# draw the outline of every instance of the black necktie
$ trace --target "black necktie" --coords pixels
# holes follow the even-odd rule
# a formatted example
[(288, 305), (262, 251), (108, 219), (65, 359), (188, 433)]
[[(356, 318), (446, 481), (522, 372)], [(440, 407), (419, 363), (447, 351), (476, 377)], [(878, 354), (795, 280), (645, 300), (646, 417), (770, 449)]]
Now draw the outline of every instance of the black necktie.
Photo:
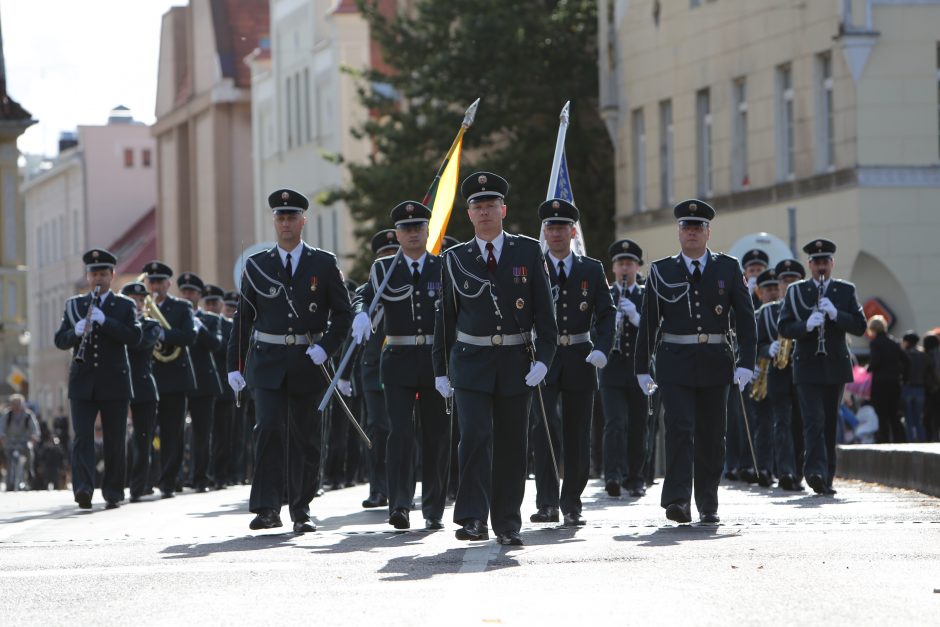
[(567, 279), (567, 275), (565, 269), (564, 261), (558, 261), (558, 282), (559, 286), (564, 287)]
[(412, 280), (413, 286), (417, 287), (420, 278), (419, 265), (417, 261), (412, 261), (411, 265), (412, 267)]
[(487, 267), (489, 272), (495, 274), (497, 269), (497, 261), (495, 257), (494, 250), (494, 246), (492, 242), (487, 242), (485, 247), (488, 252)]
[(286, 257), (286, 263), (285, 267), (286, 271), (288, 277), (292, 277), (292, 271), (293, 273), (291, 255), (289, 252)]
[(693, 260), (692, 265), (694, 266), (694, 270), (692, 274), (692, 282), (697, 284), (700, 280), (702, 275), (700, 268), (700, 262), (697, 260)]

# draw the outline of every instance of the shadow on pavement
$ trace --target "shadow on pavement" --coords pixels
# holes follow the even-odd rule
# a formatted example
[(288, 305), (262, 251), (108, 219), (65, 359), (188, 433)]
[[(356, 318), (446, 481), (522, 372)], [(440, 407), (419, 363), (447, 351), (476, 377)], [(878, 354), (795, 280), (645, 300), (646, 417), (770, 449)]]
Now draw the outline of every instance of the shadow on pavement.
[[(378, 508), (366, 509), (339, 516), (333, 516), (325, 518), (314, 517), (319, 528), (334, 530), (349, 525), (377, 524), (377, 530), (386, 531), (393, 531), (392, 527), (387, 524), (389, 514), (387, 506)], [(416, 517), (413, 511), (410, 518), (412, 524), (423, 528), (424, 522), (419, 509)]]
[(186, 515), (192, 518), (212, 518), (230, 515), (249, 515), (248, 500), (245, 499), (239, 502), (221, 505), (220, 507), (226, 509), (217, 509), (209, 511), (189, 512)]
[(637, 542), (639, 547), (658, 547), (677, 546), (683, 543), (730, 538), (739, 535), (737, 531), (722, 533), (721, 526), (680, 525), (680, 526), (661, 527), (649, 534), (638, 533), (633, 535), (613, 536), (614, 541), (631, 542)]
[(159, 552), (166, 555), (163, 559), (197, 558), (217, 553), (242, 552), (262, 550), (286, 546), (293, 542), (298, 536), (290, 531), (281, 533), (267, 534), (252, 536), (246, 536), (214, 543), (180, 544), (167, 547)]

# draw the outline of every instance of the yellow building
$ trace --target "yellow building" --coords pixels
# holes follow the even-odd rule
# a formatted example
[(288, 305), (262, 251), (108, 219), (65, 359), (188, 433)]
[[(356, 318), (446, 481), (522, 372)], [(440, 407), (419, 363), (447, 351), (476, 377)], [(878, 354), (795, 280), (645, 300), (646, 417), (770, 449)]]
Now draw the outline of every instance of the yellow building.
[(601, 104), (616, 150), (616, 234), (638, 240), (648, 260), (677, 253), (678, 245), (671, 205), (687, 197), (704, 198), (717, 209), (710, 245), (713, 250), (734, 251), (760, 231), (774, 234), (804, 258), (800, 247), (814, 237), (828, 237), (838, 244), (835, 275), (856, 282), (862, 301), (878, 296), (897, 317), (896, 331), (912, 328), (922, 331), (940, 325), (940, 247), (940, 125), (940, 2), (933, 0), (847, 0), (837, 1), (759, 0), (600, 0), (599, 9)]

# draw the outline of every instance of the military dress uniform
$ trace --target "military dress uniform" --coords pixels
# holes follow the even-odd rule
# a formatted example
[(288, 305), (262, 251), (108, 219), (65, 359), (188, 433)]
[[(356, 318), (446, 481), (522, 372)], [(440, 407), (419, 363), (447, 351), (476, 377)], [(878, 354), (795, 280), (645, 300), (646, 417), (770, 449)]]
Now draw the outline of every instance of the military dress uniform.
[[(643, 472), (647, 455), (649, 423), (647, 400), (636, 379), (635, 356), (641, 311), (645, 287), (636, 283), (629, 287), (616, 283), (609, 288), (612, 302), (619, 305), (622, 298), (632, 302), (637, 312), (633, 320), (620, 311), (617, 315), (620, 321), (615, 328), (620, 330), (615, 336), (608, 364), (599, 374), (601, 398), (604, 410), (604, 473), (606, 488), (610, 496), (619, 496), (621, 487), (628, 489), (633, 496), (642, 496), (645, 492), (645, 478)], [(622, 258), (632, 259), (642, 265), (642, 250), (633, 240), (623, 239), (613, 243), (608, 250), (612, 263)]]
[[(252, 434), (254, 423), (254, 404), (250, 388), (245, 388), (239, 393), (232, 396), (236, 398), (231, 436), (231, 458), (227, 483), (240, 484), (249, 482), (252, 472), (253, 455)], [(238, 306), (240, 296), (234, 291), (226, 291), (223, 300), (226, 312), (233, 315)], [(218, 365), (227, 367), (228, 359), (228, 339), (225, 343), (226, 359)], [(228, 385), (223, 385), (227, 390), (232, 388)], [(233, 331), (229, 338), (236, 332), (233, 325)]]
[[(535, 407), (538, 418), (534, 422), (532, 431), (535, 459), (536, 504), (539, 511), (529, 519), (539, 523), (544, 518), (557, 520), (557, 511), (560, 506), (566, 525), (583, 525), (581, 495), (589, 479), (591, 427), (598, 369), (602, 372), (612, 347), (615, 312), (603, 266), (599, 260), (569, 252), (565, 259), (558, 260), (549, 252), (545, 252), (558, 327), (558, 346), (546, 376), (543, 392), (544, 406), (557, 460), (564, 465), (564, 479), (559, 491), (558, 478), (549, 449), (540, 407)], [(563, 199), (548, 199), (539, 208), (539, 216), (543, 225), (573, 225), (580, 219), (578, 208)], [(588, 362), (588, 357), (598, 365)]]
[[(449, 249), (444, 255), (443, 289), (434, 329), (434, 369), (436, 377), (448, 377), (453, 386), (460, 433), (458, 449), (459, 481), (453, 520), (464, 527), (456, 533), (459, 539), (482, 539), (489, 536), (484, 522), (489, 518), (499, 539), (520, 544), (521, 512), (526, 476), (528, 412), (532, 389), (526, 384), (527, 373), (551, 363), (557, 344), (557, 330), (548, 275), (538, 240), (502, 232), (490, 243), (476, 238)], [(477, 199), (504, 198), (509, 183), (494, 174), (482, 172), (471, 175), (461, 185), (461, 193), (470, 205)], [(529, 348), (534, 342), (534, 363)]]
[[(661, 500), (668, 518), (677, 522), (691, 522), (689, 507), (693, 484), (696, 506), (704, 522), (717, 522), (717, 491), (724, 460), (724, 439), (729, 384), (746, 374), (749, 380), (754, 367), (756, 335), (753, 306), (736, 258), (706, 250), (702, 258), (688, 261), (682, 253), (652, 263), (643, 303), (642, 316), (637, 342), (636, 370), (638, 377), (649, 374), (651, 356), (655, 353), (657, 382), (661, 390), (664, 409), (666, 468)], [(677, 204), (673, 212), (682, 227), (688, 222), (710, 222), (716, 211), (703, 201), (692, 199)], [(728, 338), (732, 320), (737, 333), (738, 355), (734, 354)], [(660, 342), (654, 350), (658, 330)]]
[[(445, 401), (435, 390), (431, 351), (433, 340), (435, 302), (441, 298), (441, 258), (426, 252), (416, 261), (402, 253), (395, 256), (382, 258), (374, 263), (367, 283), (355, 308), (357, 315), (365, 316), (385, 276), (392, 273), (381, 295), (384, 312), (383, 322), (386, 338), (381, 357), (381, 379), (390, 426), (386, 454), (390, 524), (400, 529), (410, 528), (409, 513), (414, 500), (416, 477), (416, 447), (420, 441), (422, 495), (421, 506), (427, 529), (440, 529), (445, 505), (450, 451), (450, 419), (446, 412)], [(390, 216), (396, 228), (428, 223), (432, 211), (418, 201), (405, 201), (393, 208)]]
[[(790, 414), (791, 438), (794, 457), (794, 462), (793, 466), (795, 479), (792, 490), (805, 490), (802, 484), (803, 452), (804, 448), (803, 423), (795, 385), (793, 381), (792, 366), (792, 349), (787, 366), (781, 373), (786, 379), (777, 376), (771, 377), (769, 383), (768, 394), (774, 404), (775, 418), (778, 411), (786, 411)], [(796, 259), (783, 259), (776, 264), (775, 271), (782, 284), (781, 295), (785, 294), (786, 288), (789, 283), (801, 280), (806, 277), (806, 271), (802, 264)], [(785, 489), (788, 481), (784, 481), (780, 486)], [(779, 307), (775, 321), (779, 323)], [(777, 340), (784, 339), (778, 333)]]
[[(170, 498), (174, 496), (183, 459), (185, 418), (187, 409), (187, 395), (196, 388), (196, 380), (189, 352), (197, 337), (191, 303), (168, 294), (157, 306), (170, 328), (163, 330), (153, 364), (153, 374), (156, 381), (160, 400), (157, 409), (157, 423), (159, 427), (161, 468), (158, 483), (162, 498)], [(143, 269), (148, 279), (169, 279), (173, 276), (172, 268), (157, 260), (146, 263)], [(175, 351), (177, 356), (170, 359)]]
[[(821, 287), (818, 280), (811, 278), (791, 284), (788, 288), (780, 311), (779, 332), (781, 336), (795, 340), (793, 355), (793, 374), (804, 424), (804, 474), (809, 485), (817, 494), (833, 494), (832, 486), (836, 463), (835, 449), (839, 407), (845, 384), (853, 380), (851, 360), (845, 334), (860, 336), (866, 331), (866, 317), (857, 299), (855, 287), (852, 283), (830, 278)], [(829, 240), (820, 238), (809, 242), (803, 249), (811, 258), (830, 257), (835, 253), (836, 245)], [(821, 311), (817, 306), (825, 297), (834, 307), (836, 315), (824, 314), (823, 325), (809, 330), (808, 324), (812, 315)]]
[[(152, 445), (156, 423), (156, 414), (159, 398), (155, 380), (152, 373), (153, 351), (161, 332), (160, 324), (154, 319), (137, 315), (141, 328), (141, 339), (135, 346), (128, 346), (128, 354), (134, 390), (134, 397), (129, 404), (133, 428), (132, 446), (133, 456), (128, 482), (131, 502), (137, 502), (147, 492), (150, 473)], [(149, 295), (145, 285), (139, 282), (132, 282), (123, 286), (121, 291), (123, 295), (145, 297)]]
[[(126, 462), (125, 438), (128, 404), (134, 393), (126, 346), (134, 346), (140, 341), (141, 333), (133, 301), (110, 291), (94, 296), (92, 292), (70, 298), (66, 303), (63, 318), (53, 340), (58, 349), (74, 351), (70, 366), (68, 388), (74, 437), (71, 457), (73, 492), (76, 501), (82, 509), (90, 508), (95, 485), (95, 420), (100, 411), (103, 434), (104, 470), (100, 490), (110, 509), (123, 500)], [(82, 256), (87, 272), (113, 268), (116, 262), (114, 255), (104, 249), (91, 249)], [(88, 314), (92, 307), (97, 313)]]
[[(293, 251), (283, 251), (277, 245), (248, 257), (241, 283), (241, 300), (233, 320), (233, 330), (227, 352), (229, 377), (238, 372), (240, 364), (244, 364), (245, 381), (253, 390), (256, 411), (254, 475), (248, 509), (258, 515), (249, 525), (254, 529), (280, 526), (280, 510), (286, 476), (289, 512), (296, 531), (315, 528), (310, 520), (309, 505), (318, 490), (321, 459), (322, 417), (317, 409), (320, 397), (328, 383), (320, 366), (314, 365), (312, 355), (325, 359), (340, 347), (349, 329), (351, 313), (349, 299), (335, 256), (329, 252), (314, 248), (301, 241)], [(307, 198), (295, 191), (283, 189), (272, 193), (268, 200), (273, 212), (303, 213), (308, 207)]]
[[(210, 475), (216, 489), (221, 489), (225, 487), (231, 475), (231, 465), (233, 453), (233, 445), (232, 434), (233, 430), (235, 394), (231, 387), (220, 380), (220, 394), (215, 397), (211, 433)], [(232, 331), (232, 320), (223, 315), (213, 314), (218, 320), (218, 329), (221, 341), (212, 354), (217, 375), (221, 377), (220, 369), (225, 367), (227, 360), (227, 349)], [(203, 293), (203, 301), (224, 300), (225, 292), (218, 286), (206, 284)]]
[[(775, 319), (771, 328), (770, 311), (764, 304), (755, 314), (757, 326), (757, 354), (759, 375), (751, 385), (751, 393), (748, 398), (751, 402), (755, 427), (754, 432), (754, 446), (757, 463), (757, 480), (760, 485), (766, 487), (772, 486), (774, 479), (776, 450), (774, 417), (772, 402), (769, 395), (769, 378), (774, 367), (772, 362), (771, 347), (775, 337), (770, 335), (771, 330), (776, 331)], [(768, 268), (757, 277), (757, 289), (761, 290), (779, 284), (774, 268)], [(756, 394), (757, 382), (762, 376), (764, 380), (762, 395)]]

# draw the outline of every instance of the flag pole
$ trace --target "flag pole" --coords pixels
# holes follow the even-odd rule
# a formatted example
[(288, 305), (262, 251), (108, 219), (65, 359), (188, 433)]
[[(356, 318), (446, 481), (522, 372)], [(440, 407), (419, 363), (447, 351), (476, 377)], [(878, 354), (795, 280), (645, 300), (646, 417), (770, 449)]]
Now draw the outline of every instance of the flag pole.
[(433, 193), (456, 148), (460, 143), (464, 134), (472, 126), (481, 98), (477, 98), (467, 109), (459, 130), (456, 136), (444, 158), (436, 174), (423, 199), (422, 204), (427, 204), (430, 200)]
[(564, 151), (565, 139), (569, 121), (570, 101), (567, 101), (560, 113), (560, 122), (559, 127), (550, 175), (550, 179), (546, 196), (546, 200), (554, 198), (556, 190), (561, 162)]

